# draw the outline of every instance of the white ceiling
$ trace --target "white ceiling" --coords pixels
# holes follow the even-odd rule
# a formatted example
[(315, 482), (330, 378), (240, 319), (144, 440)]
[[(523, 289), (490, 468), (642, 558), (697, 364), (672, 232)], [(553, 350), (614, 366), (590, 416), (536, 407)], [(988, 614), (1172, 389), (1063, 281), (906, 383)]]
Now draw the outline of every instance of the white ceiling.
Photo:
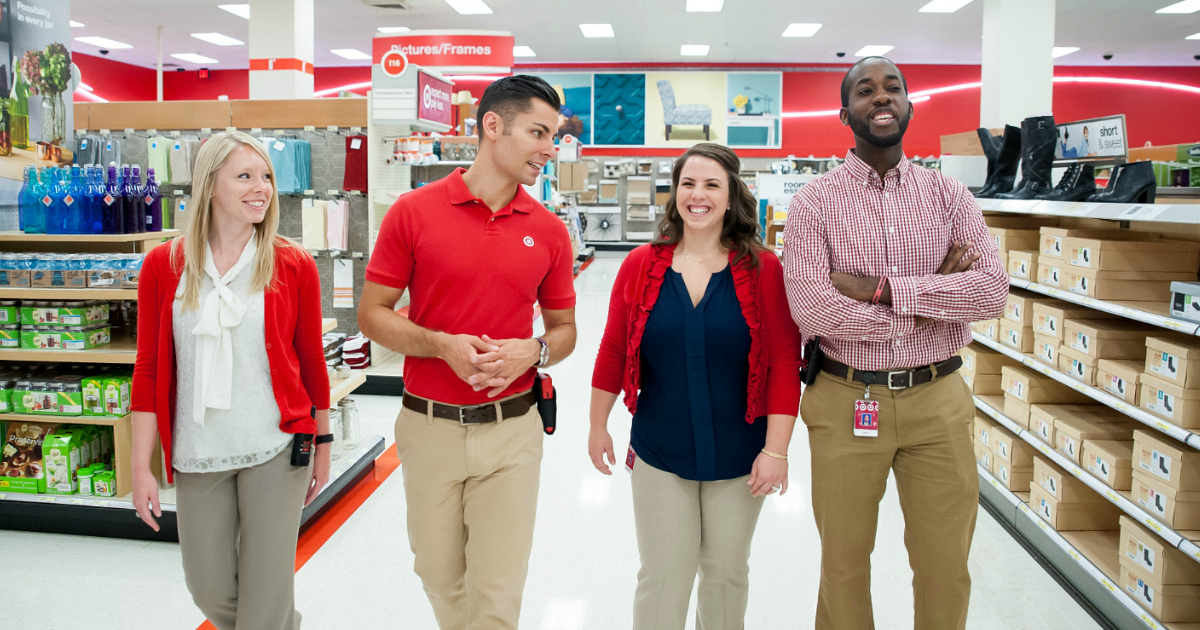
[[(408, 10), (371, 7), (360, 0), (316, 0), (315, 64), (319, 66), (366, 65), (330, 54), (332, 48), (355, 48), (369, 53), (376, 26), (406, 26), (414, 30), (455, 28), (511, 31), (517, 44), (530, 46), (538, 57), (518, 58), (518, 62), (594, 62), (837, 63), (836, 52), (847, 52), (846, 62), (865, 44), (895, 45), (888, 56), (900, 63), (978, 64), (981, 59), (980, 39), (984, 0), (976, 0), (953, 14), (918, 13), (927, 0), (728, 0), (720, 13), (685, 13), (685, 0), (486, 0), (494, 15), (460, 16), (441, 0), (404, 0)], [(1200, 12), (1188, 15), (1154, 14), (1154, 10), (1176, 0), (1057, 0), (1056, 46), (1078, 46), (1082, 50), (1055, 60), (1058, 65), (1144, 65), (1199, 66), (1200, 40), (1185, 41), (1184, 37), (1200, 32)], [(156, 56), (156, 26), (164, 26), (164, 61), (192, 70), (200, 66), (171, 59), (171, 53), (198, 53), (218, 60), (213, 69), (248, 67), (248, 46), (220, 47), (189, 37), (192, 32), (218, 32), (248, 42), (248, 22), (215, 6), (237, 0), (74, 0), (71, 18), (87, 26), (72, 29), (72, 37), (99, 35), (134, 45), (133, 49), (112, 51), (107, 58), (153, 68)], [(817, 22), (825, 25), (813, 38), (781, 38), (784, 29), (790, 22)], [(615, 39), (585, 39), (578, 29), (578, 23), (608, 22), (614, 26)], [(681, 44), (710, 44), (708, 57), (680, 57)], [(95, 46), (72, 41), (72, 50), (96, 55)], [(1101, 59), (1106, 52), (1115, 55), (1111, 62)]]

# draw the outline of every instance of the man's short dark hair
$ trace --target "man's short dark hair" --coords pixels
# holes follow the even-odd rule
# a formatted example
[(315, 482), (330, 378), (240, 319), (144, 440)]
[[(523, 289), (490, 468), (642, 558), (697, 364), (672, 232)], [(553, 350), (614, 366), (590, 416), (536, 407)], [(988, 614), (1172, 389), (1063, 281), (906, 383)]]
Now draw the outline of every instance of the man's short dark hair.
[(543, 100), (557, 112), (561, 109), (561, 102), (557, 92), (544, 80), (536, 76), (524, 75), (515, 75), (496, 80), (486, 88), (480, 101), (476, 117), (479, 137), (483, 138), (483, 116), (489, 112), (494, 112), (503, 120), (507, 129), (517, 113), (528, 113), (531, 109), (531, 99)]
[[(877, 60), (882, 60), (895, 66), (896, 64), (886, 57), (878, 56), (869, 56), (863, 58), (854, 64), (846, 73), (843, 78), (841, 85), (841, 107), (848, 107), (851, 88), (850, 79), (851, 74), (861, 65), (867, 62)], [(908, 94), (908, 89), (906, 80), (902, 72), (897, 65), (897, 70), (904, 90), (906, 95)]]

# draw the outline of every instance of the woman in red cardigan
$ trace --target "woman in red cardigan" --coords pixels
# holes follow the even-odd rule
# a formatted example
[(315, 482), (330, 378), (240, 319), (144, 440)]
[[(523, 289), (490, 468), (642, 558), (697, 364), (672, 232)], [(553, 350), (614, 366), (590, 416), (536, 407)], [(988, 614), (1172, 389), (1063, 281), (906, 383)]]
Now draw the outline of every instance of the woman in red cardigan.
[[(156, 443), (161, 443), (168, 479), (176, 482), (178, 529), (186, 582), (196, 604), (217, 629), (293, 630), (300, 627), (300, 615), (294, 608), (294, 561), (300, 515), (329, 479), (331, 437), (328, 433), (330, 391), (321, 338), (321, 289), (313, 257), (293, 242), (278, 235), (279, 202), (271, 160), (259, 141), (242, 132), (225, 132), (211, 137), (197, 155), (193, 184), (194, 198), (183, 237), (152, 250), (143, 262), (139, 284), (138, 348), (133, 385), (133, 502), (140, 519), (157, 531), (161, 508), (151, 462)], [(296, 445), (312, 443), (317, 433), (310, 461), (295, 457)]]
[(734, 152), (720, 144), (697, 144), (676, 161), (672, 174), (672, 191), (661, 226), (662, 238), (632, 251), (620, 268), (611, 296), (608, 320), (594, 368), (589, 453), (595, 467), (606, 475), (616, 458), (606, 422), (621, 390), (633, 421), (626, 466), (631, 471), (635, 518), (641, 564), (634, 606), (634, 629), (683, 628), (693, 584), (699, 570), (697, 628), (742, 630), (747, 599), (749, 545), (766, 494), (787, 491), (787, 451), (799, 407), (801, 350), (800, 336), (788, 310), (780, 260), (761, 244), (756, 201), (739, 175), (740, 162)]

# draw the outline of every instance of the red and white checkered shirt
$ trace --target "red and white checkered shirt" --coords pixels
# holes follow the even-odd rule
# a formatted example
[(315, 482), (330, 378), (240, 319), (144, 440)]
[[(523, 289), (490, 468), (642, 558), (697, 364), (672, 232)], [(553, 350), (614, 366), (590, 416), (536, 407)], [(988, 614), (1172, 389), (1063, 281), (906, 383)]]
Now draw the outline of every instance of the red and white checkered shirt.
[[(978, 206), (965, 185), (951, 178), (903, 159), (881, 179), (875, 170), (849, 151), (844, 164), (801, 188), (791, 202), (786, 224), (784, 253), (785, 283), (792, 315), (805, 337), (820, 336), (826, 356), (860, 370), (907, 369), (946, 360), (972, 340), (968, 323), (1000, 317), (1008, 297), (1008, 277)], [(845, 297), (836, 290), (828, 277), (832, 271), (863, 277), (889, 277), (892, 306), (873, 305)], [(972, 251), (983, 253), (970, 271), (948, 275), (936, 275), (952, 242), (972, 242)], [(916, 315), (937, 320), (917, 328)]]

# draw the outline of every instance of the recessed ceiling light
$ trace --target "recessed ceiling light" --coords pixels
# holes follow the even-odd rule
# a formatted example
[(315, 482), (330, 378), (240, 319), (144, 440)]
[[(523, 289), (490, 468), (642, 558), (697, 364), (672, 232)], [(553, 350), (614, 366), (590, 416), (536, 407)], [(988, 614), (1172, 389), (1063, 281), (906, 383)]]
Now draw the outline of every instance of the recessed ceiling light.
[(330, 52), (346, 59), (353, 60), (370, 60), (372, 56), (356, 49), (332, 49)]
[(612, 25), (606, 23), (604, 24), (580, 24), (579, 27), (584, 36), (590, 38), (596, 38), (613, 37), (615, 36)]
[(391, 34), (405, 32), (411, 31), (409, 27), (398, 26), (400, 27), (378, 27), (378, 32), (386, 34)]
[(94, 36), (80, 37), (74, 39), (85, 44), (90, 44), (102, 48), (115, 50), (120, 49), (127, 49), (132, 48), (132, 45), (102, 37)]
[(932, 0), (918, 10), (919, 12), (934, 13), (951, 13), (955, 12), (973, 0)]
[(708, 56), (710, 45), (682, 45), (679, 53), (683, 56)]
[(854, 54), (858, 57), (881, 56), (894, 49), (894, 46), (888, 45), (866, 45)]
[(1078, 51), (1081, 49), (1078, 47), (1053, 47), (1052, 52), (1052, 58), (1058, 58)]
[(786, 37), (812, 37), (820, 30), (823, 25), (816, 23), (790, 23), (781, 36)]
[(493, 14), (492, 9), (482, 0), (444, 0), (447, 4), (457, 12), (462, 15), (485, 14)]
[(219, 4), (218, 8), (248, 20), (250, 19), (250, 4)]
[(522, 46), (514, 46), (513, 51), (514, 57), (535, 57), (536, 53), (528, 46)]
[(1196, 33), (1185, 38), (1187, 40), (1200, 40), (1200, 33)]
[(690, 12), (720, 12), (723, 6), (724, 0), (686, 0), (685, 11)]
[(181, 53), (179, 54), (172, 54), (171, 57), (184, 61), (197, 64), (209, 64), (218, 63), (218, 61), (214, 59), (201, 55), (192, 53)]
[(1163, 14), (1191, 14), (1200, 11), (1200, 0), (1183, 0), (1157, 10), (1156, 13)]
[(237, 46), (244, 45), (243, 41), (219, 33), (211, 32), (206, 33), (195, 33), (191, 34), (192, 37), (204, 41), (220, 46)]
[(69, 26), (72, 28), (81, 28), (86, 26), (82, 23), (72, 20), (69, 21)]

